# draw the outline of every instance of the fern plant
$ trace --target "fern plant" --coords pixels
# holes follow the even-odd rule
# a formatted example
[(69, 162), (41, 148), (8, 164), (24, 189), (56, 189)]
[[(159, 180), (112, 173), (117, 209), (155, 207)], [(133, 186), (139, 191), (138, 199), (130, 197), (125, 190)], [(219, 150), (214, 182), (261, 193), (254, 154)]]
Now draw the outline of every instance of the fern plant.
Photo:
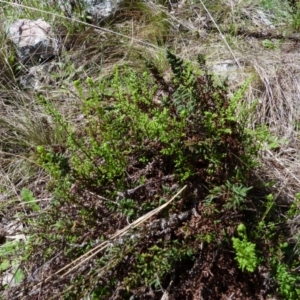
[[(35, 236), (43, 240), (43, 244), (37, 248), (45, 262), (59, 252), (61, 262), (75, 259), (101, 240), (109, 239), (112, 233), (127, 225), (129, 221), (139, 218), (160, 205), (169, 198), (173, 186), (187, 185), (197, 187), (205, 197), (207, 191), (204, 186), (221, 197), (224, 192), (228, 194), (229, 204), (237, 210), (243, 204), (249, 189), (246, 185), (249, 165), (253, 165), (258, 149), (249, 147), (253, 142), (253, 136), (246, 131), (244, 124), (247, 113), (240, 115), (235, 113), (246, 89), (247, 83), (229, 99), (225, 86), (216, 85), (203, 60), (199, 58), (199, 69), (168, 52), (167, 57), (173, 73), (172, 82), (167, 82), (155, 66), (149, 61), (144, 72), (140, 73), (126, 66), (116, 68), (112, 76), (98, 80), (88, 78), (84, 81), (75, 81), (74, 85), (82, 102), (80, 108), (85, 123), (79, 130), (72, 129), (46, 99), (42, 99), (44, 107), (68, 134), (67, 142), (58, 148), (38, 146), (39, 164), (51, 175), (54, 194), (50, 209), (40, 214), (35, 231)], [(97, 278), (96, 283), (82, 281), (79, 272), (73, 277), (78, 279), (77, 290), (85, 285), (99, 295), (111, 295), (119, 283), (130, 290), (144, 287), (158, 287), (160, 282), (165, 282), (181, 265), (183, 259), (192, 264), (193, 254), (198, 252), (193, 233), (196, 229), (190, 224), (189, 215), (184, 227), (178, 217), (170, 222), (170, 215), (184, 213), (199, 199), (182, 196), (182, 205), (175, 202), (173, 206), (161, 212), (160, 218), (166, 218), (165, 222), (157, 224), (159, 229), (146, 226), (131, 238), (123, 239), (100, 257), (91, 260), (90, 280), (94, 281), (91, 274), (100, 274), (105, 279), (107, 269), (111, 274), (109, 281)], [(233, 241), (240, 267), (252, 272), (257, 264), (254, 245), (244, 235)], [(224, 210), (224, 201), (215, 204), (206, 214), (215, 217)], [(205, 242), (215, 243), (213, 232), (204, 232)], [(154, 101), (160, 90), (165, 91), (161, 101)], [(39, 233), (46, 227), (51, 228), (50, 232)], [(150, 238), (144, 238), (148, 229)], [(179, 236), (184, 231), (184, 239)], [(164, 224), (170, 223), (165, 230)], [(176, 231), (176, 226), (183, 229)], [(216, 225), (219, 220), (213, 220)]]
[(241, 237), (239, 238), (232, 237), (233, 247), (236, 252), (236, 260), (238, 261), (239, 267), (243, 272), (246, 268), (246, 270), (250, 272), (254, 272), (256, 268), (258, 263), (258, 259), (255, 252), (255, 244), (248, 241), (247, 238), (246, 232), (246, 228), (244, 224), (239, 224), (238, 229), (237, 227), (238, 235)]
[(300, 298), (299, 277), (295, 274), (292, 274), (288, 269), (286, 265), (279, 263), (277, 266), (276, 278), (278, 282), (280, 287), (280, 294), (286, 298), (284, 299), (295, 300)]

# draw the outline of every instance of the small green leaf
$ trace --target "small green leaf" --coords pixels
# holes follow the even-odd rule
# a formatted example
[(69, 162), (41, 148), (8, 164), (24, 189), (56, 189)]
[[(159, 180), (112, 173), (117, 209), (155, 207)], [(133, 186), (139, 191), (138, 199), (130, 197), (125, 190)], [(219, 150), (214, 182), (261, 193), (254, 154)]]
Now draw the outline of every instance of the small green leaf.
[(14, 275), (14, 279), (16, 284), (20, 284), (18, 283), (22, 282), (23, 278), (24, 278), (24, 274), (20, 268), (18, 268)]
[(32, 210), (36, 212), (40, 210), (39, 206), (35, 203), (35, 199), (32, 192), (28, 189), (27, 188), (23, 188), (21, 192), (21, 196), (24, 202), (25, 202), (29, 205)]
[(8, 260), (4, 260), (0, 265), (0, 272), (3, 271), (4, 271), (10, 267), (10, 262)]

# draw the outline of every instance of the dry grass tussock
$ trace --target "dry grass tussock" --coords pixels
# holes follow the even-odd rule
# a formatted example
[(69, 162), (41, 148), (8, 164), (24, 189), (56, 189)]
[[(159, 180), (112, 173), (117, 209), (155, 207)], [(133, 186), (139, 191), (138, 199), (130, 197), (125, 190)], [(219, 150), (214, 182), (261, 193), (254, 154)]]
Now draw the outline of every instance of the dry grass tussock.
[[(267, 124), (270, 131), (282, 141), (281, 146), (273, 150), (268, 150), (262, 153), (262, 162), (264, 166), (264, 173), (270, 180), (274, 180), (274, 187), (277, 192), (277, 201), (283, 201), (283, 206), (294, 201), (295, 195), (299, 190), (300, 177), (299, 168), (299, 106), (300, 84), (299, 69), (300, 55), (297, 49), (292, 49), (296, 46), (294, 42), (287, 41), (282, 43), (278, 41), (274, 40), (277, 44), (276, 49), (272, 50), (265, 49), (262, 45), (262, 41), (251, 41), (251, 52), (246, 50), (244, 57), (253, 70), (254, 79), (246, 100), (250, 102), (258, 100), (258, 106), (252, 126), (262, 123)], [(292, 225), (291, 229), (294, 235), (299, 229), (299, 223), (297, 219), (291, 220)]]
[[(79, 136), (86, 121), (79, 108), (83, 102), (73, 83), (91, 78), (96, 81), (104, 77), (109, 78), (118, 65), (122, 76), (122, 66), (130, 66), (143, 73), (144, 67), (142, 58), (151, 59), (167, 81), (171, 79), (171, 69), (165, 57), (165, 50), (170, 47), (178, 56), (194, 65), (198, 54), (204, 54), (209, 69), (219, 81), (227, 77), (228, 91), (231, 96), (250, 76), (252, 78), (243, 100), (249, 107), (257, 102), (257, 106), (249, 127), (253, 129), (262, 124), (266, 125), (274, 136), (280, 140), (278, 146), (261, 152), (261, 168), (256, 172), (262, 181), (273, 181), (269, 190), (274, 194), (274, 200), (283, 211), (287, 209), (300, 191), (300, 146), (299, 141), (300, 119), (300, 55), (297, 34), (290, 38), (281, 38), (284, 29), (288, 37), (292, 31), (287, 14), (274, 5), (274, 9), (266, 9), (257, 1), (228, 0), (224, 1), (182, 1), (175, 4), (156, 1), (143, 2), (127, 0), (121, 12), (99, 25), (89, 24), (79, 19), (70, 20), (59, 15), (55, 6), (46, 12), (42, 5), (32, 10), (29, 4), (10, 6), (7, 1), (2, 1), (6, 6), (0, 10), (0, 19), (12, 20), (13, 16), (42, 17), (54, 24), (64, 46), (56, 68), (51, 71), (51, 80), (45, 81), (39, 91), (21, 90), (18, 84), (20, 72), (26, 74), (26, 70), (20, 71), (11, 46), (2, 34), (0, 42), (0, 136), (0, 181), (1, 201), (6, 224), (15, 219), (17, 212), (26, 212), (18, 222), (23, 223), (25, 219), (32, 216), (21, 206), (14, 206), (15, 202), (22, 204), (20, 192), (25, 187), (35, 192), (35, 198), (44, 209), (48, 208), (52, 190), (47, 184), (51, 179), (37, 163), (36, 146), (48, 148), (58, 145), (64, 147), (68, 140), (68, 126), (75, 128)], [(28, 284), (34, 289), (43, 283), (58, 280), (55, 276), (63, 271), (66, 277), (74, 269), (88, 276), (87, 266), (81, 266), (86, 254), (90, 260), (98, 250), (97, 246), (77, 259), (57, 262), (55, 258), (37, 267), (32, 266), (40, 277), (37, 285)], [(290, 238), (295, 243), (294, 252), (299, 254), (300, 246), (296, 240), (299, 236), (300, 224), (299, 215), (288, 219)], [(47, 99), (64, 118), (65, 122), (54, 118), (38, 100)], [(179, 279), (187, 285), (182, 288), (204, 289), (201, 280), (193, 283)], [(113, 218), (111, 223), (120, 221), (120, 228), (126, 228), (126, 218)], [(200, 228), (199, 216), (193, 216), (193, 231)], [(116, 261), (110, 261), (106, 271), (113, 273)], [(153, 291), (152, 298), (148, 295), (145, 299), (159, 299), (160, 292)], [(71, 214), (80, 205), (74, 201), (69, 209)], [(115, 299), (121, 299), (125, 291), (115, 291)], [(34, 255), (37, 260), (43, 257), (42, 249)], [(83, 84), (83, 95), (88, 97), (89, 89)], [(234, 271), (233, 260), (224, 265)], [(234, 293), (251, 298), (249, 294), (230, 290)], [(98, 196), (92, 195), (89, 199), (103, 201)], [(212, 259), (210, 252), (205, 252), (207, 261)], [(2, 33), (7, 24), (0, 23)], [(69, 224), (73, 229), (81, 225)], [(229, 68), (219, 68), (229, 63)], [(81, 197), (89, 197), (82, 191)], [(113, 238), (115, 233), (107, 231)], [(206, 265), (208, 275), (211, 269)], [(93, 231), (92, 238), (98, 234)], [(252, 278), (254, 283), (259, 277)], [(207, 285), (212, 286), (208, 278)], [(143, 241), (143, 248), (148, 245)], [(56, 270), (51, 273), (51, 266)], [(58, 297), (63, 290), (59, 290)]]

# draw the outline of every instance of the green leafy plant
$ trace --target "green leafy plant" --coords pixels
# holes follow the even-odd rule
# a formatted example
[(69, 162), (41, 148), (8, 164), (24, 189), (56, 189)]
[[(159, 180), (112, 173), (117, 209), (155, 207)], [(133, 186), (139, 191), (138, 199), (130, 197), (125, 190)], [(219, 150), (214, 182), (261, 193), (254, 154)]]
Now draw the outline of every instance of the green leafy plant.
[(274, 206), (274, 204), (276, 199), (274, 198), (273, 194), (270, 194), (266, 196), (266, 209), (264, 214), (262, 218), (262, 222), (264, 220)]
[(255, 252), (255, 244), (248, 241), (247, 238), (246, 232), (246, 228), (244, 224), (239, 224), (238, 229), (237, 227), (238, 234), (240, 238), (236, 238), (234, 237), (232, 238), (233, 246), (234, 250), (235, 248), (236, 255), (236, 259), (242, 271), (246, 270), (250, 272), (254, 272), (256, 268), (258, 263), (258, 259)]
[(120, 211), (126, 216), (130, 218), (134, 217), (136, 214), (137, 208), (135, 203), (134, 200), (130, 199), (123, 199), (118, 202), (119, 205), (118, 210)]
[(0, 246), (0, 256), (2, 261), (1, 264), (0, 269), (1, 267), (1, 271), (6, 270), (10, 265), (10, 263), (8, 259), (5, 259), (3, 260), (4, 257), (7, 256), (11, 255), (16, 249), (19, 245), (19, 241), (9, 241), (11, 242), (7, 242)]
[(237, 209), (242, 208), (243, 205), (246, 199), (248, 192), (253, 188), (251, 187), (246, 187), (241, 184), (234, 184), (229, 181), (227, 181), (224, 185), (215, 187), (209, 191), (209, 194), (205, 197), (206, 203), (207, 205), (211, 204), (214, 199), (220, 199), (220, 198), (226, 201), (226, 204), (223, 206), (230, 210), (232, 208)]
[(264, 39), (266, 40), (262, 40), (264, 41), (262, 42), (264, 47), (268, 49), (272, 50), (276, 49), (277, 45), (275, 43), (268, 39)]
[[(168, 51), (167, 58), (172, 70), (172, 78), (168, 83), (153, 62), (147, 60), (143, 71), (139, 72), (126, 65), (117, 67), (109, 77), (98, 79), (75, 80), (74, 85), (81, 103), (79, 109), (83, 117), (84, 127), (72, 128), (69, 123), (46, 97), (39, 97), (39, 102), (57, 125), (57, 131), (61, 144), (37, 146), (38, 163), (51, 178), (47, 187), (53, 194), (48, 210), (40, 212), (32, 230), (29, 248), (46, 262), (57, 254), (62, 262), (76, 259), (82, 255), (88, 255), (91, 248), (110, 240), (113, 234), (133, 221), (142, 219), (144, 215), (168, 201), (178, 187), (184, 184), (189, 187), (187, 193), (163, 210), (144, 226), (131, 231), (116, 241), (106, 250), (99, 248), (99, 255), (90, 257), (91, 269), (86, 277), (81, 275), (81, 268), (75, 270), (76, 283), (75, 292), (86, 289), (85, 294), (91, 292), (101, 297), (111, 295), (119, 284), (127, 288), (126, 295), (134, 289), (158, 287), (185, 262), (191, 264), (199, 249), (199, 242), (210, 247), (227, 243), (229, 235), (223, 230), (221, 234), (213, 231), (224, 229), (223, 212), (243, 210), (247, 204), (249, 188), (249, 169), (257, 165), (257, 155), (260, 149), (259, 143), (254, 143), (261, 138), (246, 127), (247, 119), (254, 109), (249, 110), (241, 103), (250, 79), (229, 98), (226, 86), (215, 83), (206, 66), (204, 57), (198, 56), (198, 68), (184, 61)], [(239, 238), (233, 240), (240, 268), (253, 272), (257, 264), (254, 244), (248, 242), (245, 232), (240, 231)], [(207, 198), (203, 214), (210, 226), (205, 233), (193, 223), (190, 213), (196, 202), (200, 207), (197, 192)], [(101, 274), (101, 280), (95, 275), (98, 281), (94, 283), (93, 274)], [(162, 89), (164, 95), (157, 102), (158, 94)], [(29, 266), (33, 258), (27, 256)]]
[(137, 259), (135, 264), (133, 267), (134, 271), (130, 275), (125, 281), (128, 288), (136, 286), (141, 284), (141, 282), (148, 286), (152, 286), (156, 288), (160, 287), (160, 281), (163, 277), (166, 274), (170, 271), (176, 262), (182, 260), (186, 258), (190, 258), (194, 255), (194, 250), (186, 248), (184, 245), (180, 245), (176, 242), (166, 248), (162, 248), (156, 245), (153, 246), (148, 249), (147, 253), (137, 254), (136, 259)]
[(296, 193), (295, 198), (291, 205), (287, 214), (288, 217), (291, 218), (298, 216), (300, 213), (300, 193)]
[(10, 269), (10, 273), (14, 275), (13, 276), (11, 282), (11, 283), (18, 284), (21, 282), (24, 277), (24, 273), (23, 272), (20, 268), (21, 257), (19, 255), (21, 249), (23, 245), (21, 241), (17, 240), (13, 241), (8, 241), (2, 245), (0, 247), (0, 274), (4, 271)]
[(286, 299), (293, 300), (299, 299), (300, 295), (299, 281), (299, 277), (295, 274), (293, 274), (288, 270), (287, 266), (281, 263), (280, 262), (277, 266), (276, 278), (279, 284), (280, 288), (280, 292), (282, 296)]
[(30, 207), (34, 212), (38, 212), (40, 209), (39, 205), (36, 202), (36, 201), (35, 197), (34, 197), (32, 192), (28, 189), (27, 188), (23, 188), (21, 192), (21, 196), (23, 201), (27, 203), (28, 207)]
[(240, 208), (244, 203), (246, 199), (247, 195), (247, 193), (253, 188), (251, 187), (246, 187), (241, 184), (233, 184), (228, 181), (227, 181), (225, 185), (226, 189), (227, 187), (228, 195), (226, 201), (225, 207), (230, 208), (228, 209), (235, 208)]
[[(4, 34), (0, 37), (2, 51), (0, 57), (1, 73), (0, 162), (1, 221), (5, 226), (17, 220), (22, 223), (26, 241), (5, 242), (0, 248), (0, 272), (3, 277), (8, 273), (16, 284), (9, 287), (10, 299), (28, 298), (50, 299), (54, 294), (63, 299), (161, 299), (164, 294), (177, 299), (230, 297), (232, 289), (243, 286), (243, 293), (251, 298), (262, 298), (262, 287), (252, 282), (264, 284), (263, 292), (286, 299), (299, 299), (299, 195), (288, 199), (297, 183), (289, 161), (298, 162), (289, 150), (297, 146), (291, 130), (298, 130), (296, 101), (288, 101), (297, 89), (297, 79), (290, 63), (285, 70), (276, 54), (269, 62), (266, 52), (277, 49), (282, 41), (281, 53), (290, 52), (289, 57), (295, 54), (288, 41), (297, 39), (284, 24), (291, 21), (293, 29), (299, 29), (299, 8), (295, 0), (290, 10), (284, 0), (241, 1), (230, 6), (232, 1), (203, 1), (201, 10), (189, 9), (190, 3), (183, 3), (179, 13), (172, 14), (174, 1), (161, 0), (155, 1), (124, 0), (112, 16), (95, 20), (90, 18), (82, 1), (26, 1), (1, 1), (2, 32), (16, 19), (43, 19), (49, 22), (63, 47), (58, 57), (30, 70), (18, 62), (18, 57)], [(213, 49), (233, 54), (239, 71), (230, 63), (223, 66), (233, 70), (225, 83), (211, 73), (221, 56)], [(18, 84), (32, 75), (41, 81), (43, 88), (21, 91)], [(263, 174), (267, 167), (281, 168), (281, 159), (290, 176), (287, 191), (278, 172)], [(205, 32), (207, 42), (196, 48), (204, 54), (191, 63), (182, 56), (194, 57), (192, 49)], [(278, 131), (278, 127), (290, 129), (279, 136), (287, 136), (287, 147), (281, 148), (283, 142), (269, 133)], [(254, 25), (266, 23), (276, 26), (276, 33), (269, 25), (265, 35), (252, 30)], [(248, 38), (253, 40), (259, 59), (251, 59)], [(198, 19), (210, 27), (205, 31), (192, 20)], [(242, 61), (237, 49), (244, 49), (247, 59)], [(225, 266), (230, 266), (231, 276), (223, 277)], [(256, 74), (243, 82), (245, 73)], [(40, 68), (49, 74), (34, 75)], [(172, 198), (182, 186), (186, 187), (183, 192)], [(216, 39), (216, 29), (222, 34), (222, 39)], [(276, 68), (263, 69), (271, 65), (276, 61)], [(270, 270), (270, 281), (263, 270)], [(0, 298), (8, 297), (3, 288)], [(176, 49), (177, 54), (163, 49)], [(8, 236), (2, 233), (2, 243)], [(42, 204), (34, 196), (42, 197)], [(208, 66), (204, 55), (209, 57)], [(267, 185), (263, 182), (273, 178)], [(164, 203), (170, 204), (160, 210)]]
[(56, 178), (60, 178), (65, 176), (69, 173), (70, 169), (69, 162), (67, 158), (61, 153), (54, 148), (53, 149), (45, 150), (47, 149), (43, 146), (39, 146), (37, 147), (38, 159), (38, 163), (39, 163), (46, 169)]

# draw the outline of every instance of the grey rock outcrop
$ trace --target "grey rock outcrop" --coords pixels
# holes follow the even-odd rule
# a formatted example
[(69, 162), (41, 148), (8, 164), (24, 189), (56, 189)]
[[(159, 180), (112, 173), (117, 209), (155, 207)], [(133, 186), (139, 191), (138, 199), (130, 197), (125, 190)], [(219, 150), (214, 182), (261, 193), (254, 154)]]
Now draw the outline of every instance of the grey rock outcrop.
[(8, 29), (8, 37), (13, 43), (16, 49), (17, 55), (20, 62), (25, 65), (29, 66), (38, 64), (49, 59), (50, 58), (58, 55), (60, 50), (59, 43), (58, 39), (56, 38), (50, 25), (46, 22), (40, 19), (35, 21), (24, 19), (19, 19), (10, 25)]
[(119, 5), (121, 2), (121, 0), (84, 0), (85, 3), (87, 8), (87, 13), (91, 15), (93, 18), (98, 19), (108, 17), (114, 13), (118, 9)]
[(122, 0), (76, 0), (78, 1), (70, 0), (69, 1), (59, 0), (58, 2), (61, 9), (63, 11), (69, 16), (72, 16), (72, 12), (75, 7), (78, 6), (82, 7), (86, 10), (85, 11), (91, 18), (96, 23), (110, 16), (116, 12), (117, 11)]
[(20, 88), (26, 90), (30, 89), (31, 90), (35, 90), (35, 91), (43, 89), (45, 86), (49, 86), (51, 85), (52, 87), (56, 85), (56, 80), (52, 76), (52, 74), (56, 74), (60, 71), (57, 62), (53, 61), (47, 63), (35, 66), (29, 67), (26, 73), (27, 74), (21, 75), (18, 79), (18, 83)]

